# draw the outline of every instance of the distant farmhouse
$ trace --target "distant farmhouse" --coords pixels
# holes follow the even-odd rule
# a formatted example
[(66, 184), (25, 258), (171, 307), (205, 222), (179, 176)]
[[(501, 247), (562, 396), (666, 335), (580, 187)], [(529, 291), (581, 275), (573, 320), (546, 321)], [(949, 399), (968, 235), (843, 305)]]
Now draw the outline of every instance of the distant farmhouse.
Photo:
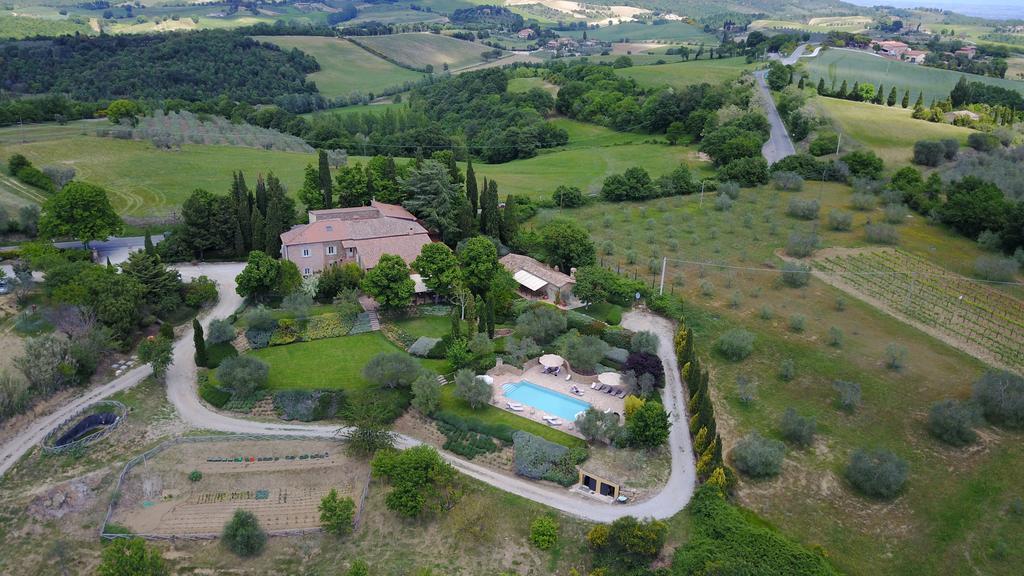
[(365, 270), (374, 268), (384, 253), (398, 255), (408, 264), (418, 256), (423, 246), (432, 242), (427, 231), (412, 214), (400, 206), (373, 201), (370, 206), (309, 211), (309, 224), (298, 225), (281, 234), (282, 248), (282, 257), (295, 263), (303, 276), (318, 274), (328, 266), (353, 262)]

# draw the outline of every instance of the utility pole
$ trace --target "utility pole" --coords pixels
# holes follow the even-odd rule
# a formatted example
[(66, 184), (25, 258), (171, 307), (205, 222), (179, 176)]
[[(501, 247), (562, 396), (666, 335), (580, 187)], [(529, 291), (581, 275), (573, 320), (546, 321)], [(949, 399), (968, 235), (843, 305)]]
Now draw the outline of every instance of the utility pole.
[(667, 256), (663, 256), (662, 266), (661, 270), (661, 274), (659, 290), (659, 295), (663, 295), (664, 285), (666, 272), (667, 262)]
[(837, 156), (840, 152), (842, 134), (841, 131), (838, 135), (836, 152)]
[(707, 180), (702, 180), (701, 185), (701, 192), (700, 199), (699, 208), (702, 208), (704, 197), (704, 192), (706, 181)]

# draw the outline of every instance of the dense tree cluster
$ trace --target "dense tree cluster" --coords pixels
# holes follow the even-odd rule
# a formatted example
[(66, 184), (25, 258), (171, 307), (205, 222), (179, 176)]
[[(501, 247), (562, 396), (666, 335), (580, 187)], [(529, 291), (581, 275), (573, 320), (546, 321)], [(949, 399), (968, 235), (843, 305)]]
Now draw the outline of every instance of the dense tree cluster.
[(231, 99), (251, 103), (267, 103), (284, 94), (315, 93), (316, 87), (305, 79), (306, 75), (320, 69), (314, 58), (297, 50), (285, 51), (271, 44), (261, 43), (235, 31), (203, 30), (204, 31), (112, 36), (67, 36), (41, 41), (6, 45), (0, 83), (6, 91), (30, 94), (64, 94), (77, 100), (91, 101), (121, 97), (152, 99), (176, 98), (191, 101), (212, 99), (224, 95)]

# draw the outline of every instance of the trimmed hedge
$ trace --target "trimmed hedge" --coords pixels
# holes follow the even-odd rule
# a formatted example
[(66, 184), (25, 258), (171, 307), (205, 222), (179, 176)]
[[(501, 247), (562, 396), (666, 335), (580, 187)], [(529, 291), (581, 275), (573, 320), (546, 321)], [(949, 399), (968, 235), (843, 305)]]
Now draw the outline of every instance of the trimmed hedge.
[(507, 444), (513, 443), (514, 434), (518, 431), (509, 425), (487, 423), (475, 418), (464, 418), (454, 413), (442, 410), (440, 410), (434, 413), (433, 418), (458, 430), (475, 432), (495, 438)]
[(499, 447), (490, 436), (467, 430), (462, 430), (444, 422), (436, 422), (437, 429), (447, 438), (442, 448), (471, 460), (481, 454), (496, 452)]
[(208, 373), (203, 373), (198, 375), (198, 393), (202, 399), (211, 405), (217, 408), (223, 408), (231, 398), (231, 392), (223, 389), (211, 382)]
[(237, 351), (230, 342), (224, 342), (216, 344), (208, 344), (206, 349), (207, 355), (207, 367), (211, 369), (217, 368), (223, 360), (238, 355)]

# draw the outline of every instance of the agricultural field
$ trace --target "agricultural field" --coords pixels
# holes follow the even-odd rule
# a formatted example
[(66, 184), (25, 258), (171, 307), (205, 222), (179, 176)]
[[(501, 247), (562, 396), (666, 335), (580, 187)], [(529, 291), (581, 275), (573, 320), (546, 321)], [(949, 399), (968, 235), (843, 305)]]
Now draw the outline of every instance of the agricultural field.
[[(105, 187), (110, 193), (112, 205), (122, 216), (165, 216), (177, 211), (193, 189), (202, 188), (221, 194), (229, 189), (233, 170), (244, 170), (251, 183), (258, 173), (274, 172), (289, 191), (295, 192), (301, 185), (305, 165), (316, 159), (314, 154), (272, 151), (232, 146), (183, 145), (180, 150), (158, 150), (149, 142), (96, 137), (80, 129), (77, 134), (53, 139), (53, 131), (39, 130), (45, 139), (24, 143), (9, 135), (18, 133), (17, 127), (0, 130), (0, 158), (6, 158), (15, 153), (22, 153), (36, 165), (67, 163), (76, 169), (78, 179)], [(182, 174), (188, 174), (188, 185), (182, 185)]]
[[(900, 92), (909, 89), (914, 100), (923, 91), (926, 105), (933, 99), (944, 100), (963, 74), (958, 72), (894, 61), (860, 51), (833, 48), (822, 51), (816, 58), (805, 58), (800, 60), (810, 75), (809, 86), (816, 86), (820, 78), (824, 78), (827, 87), (834, 82), (837, 89), (845, 79), (851, 87), (854, 82), (870, 82), (884, 85), (888, 88), (895, 85)], [(967, 74), (969, 80), (995, 85), (1024, 93), (1024, 82)]]
[(810, 101), (822, 112), (822, 116), (832, 120), (834, 128), (852, 141), (844, 140), (844, 149), (854, 142), (867, 147), (885, 160), (890, 166), (909, 163), (913, 157), (913, 146), (919, 140), (955, 139), (964, 144), (972, 129), (947, 124), (933, 123), (912, 118), (912, 111), (898, 106), (891, 107), (824, 97), (815, 97)]
[(1024, 369), (1024, 302), (995, 288), (959, 275), (951, 274), (919, 257), (894, 249), (839, 251), (821, 254), (814, 259), (814, 267), (819, 276), (827, 282), (898, 317), (990, 364), (1018, 372)]
[[(317, 529), (320, 525), (318, 506), (322, 498), (332, 489), (358, 503), (369, 481), (369, 467), (366, 462), (344, 456), (342, 446), (331, 440), (268, 440), (181, 443), (163, 450), (129, 472), (121, 485), (111, 521), (136, 533), (186, 536), (219, 533), (236, 509), (243, 509), (254, 513), (265, 530), (276, 531)], [(189, 477), (194, 470), (202, 474), (201, 479), (193, 482)]]
[[(657, 25), (634, 22), (627, 22), (610, 26), (603, 26), (595, 30), (587, 30), (587, 37), (591, 39), (610, 42), (643, 42), (659, 40), (688, 44), (704, 44), (709, 47), (718, 45), (718, 37), (707, 33), (698, 27), (684, 22), (672, 21), (664, 24)], [(582, 37), (582, 31), (567, 31), (559, 33), (565, 36), (578, 38)]]
[[(642, 87), (656, 87), (666, 85), (679, 89), (687, 86), (706, 82), (712, 84), (716, 84), (734, 80), (740, 76), (744, 70), (753, 70), (755, 66), (746, 64), (744, 58), (726, 58), (726, 59), (682, 61), (659, 65), (637, 66), (615, 70), (617, 74), (632, 78)], [(679, 57), (664, 57), (667, 59)]]
[(508, 194), (519, 194), (534, 198), (549, 198), (555, 187), (561, 184), (579, 187), (584, 193), (598, 194), (605, 178), (612, 174), (624, 172), (629, 167), (641, 165), (655, 178), (672, 170), (681, 163), (686, 163), (700, 175), (708, 175), (711, 171), (710, 164), (699, 160), (694, 149), (682, 146), (669, 146), (665, 144), (647, 144), (641, 143), (605, 146), (601, 146), (600, 136), (593, 136), (592, 146), (574, 148), (571, 141), (567, 149), (547, 152), (532, 158), (494, 165), (473, 164), (478, 178), (486, 177), (497, 182), (501, 196)]
[[(779, 478), (761, 481), (741, 480), (739, 501), (806, 545), (821, 545), (841, 572), (852, 574), (968, 573), (976, 568), (990, 574), (1012, 574), (1024, 556), (1017, 547), (1024, 544), (1024, 534), (1005, 510), (1013, 498), (1024, 493), (1024, 480), (1013, 472), (1024, 455), (1019, 433), (983, 425), (979, 445), (964, 452), (949, 448), (928, 437), (924, 424), (931, 403), (948, 398), (965, 398), (985, 367), (979, 360), (816, 278), (803, 288), (789, 288), (780, 282), (778, 253), (792, 233), (818, 229), (822, 247), (864, 247), (864, 224), (881, 213), (855, 213), (851, 232), (836, 232), (784, 215), (790, 198), (819, 199), (823, 215), (834, 209), (849, 210), (850, 188), (841, 185), (808, 183), (802, 192), (777, 192), (768, 187), (744, 190), (730, 211), (714, 210), (715, 196), (697, 196), (661, 199), (641, 204), (597, 204), (574, 210), (542, 212), (538, 222), (557, 217), (574, 219), (591, 231), (601, 263), (657, 286), (662, 256), (669, 257), (665, 290), (684, 298), (687, 324), (696, 331), (703, 361), (710, 363), (718, 424), (728, 454), (739, 438), (752, 431), (779, 439), (778, 421), (788, 406), (817, 419), (818, 436), (811, 449), (789, 449)], [(886, 447), (910, 462), (910, 478), (905, 495), (890, 503), (875, 503), (854, 493), (840, 474), (852, 450), (864, 447)], [(900, 249), (944, 270), (967, 273), (974, 258), (982, 253), (974, 242), (954, 236), (916, 216), (899, 225)], [(731, 362), (713, 350), (715, 339), (733, 328), (744, 328), (756, 337), (752, 354), (743, 361)], [(833, 381), (855, 381), (862, 389), (861, 406), (852, 415), (836, 410)], [(900, 371), (886, 368), (887, 348), (894, 343), (906, 351)], [(739, 376), (754, 382), (753, 400), (740, 401)], [(783, 360), (793, 361), (794, 375), (787, 381), (778, 376)], [(1019, 299), (1024, 293), (1018, 289), (1010, 294)], [(1012, 552), (992, 554), (993, 548)], [(838, 345), (828, 344), (838, 334)]]
[(374, 55), (345, 39), (305, 36), (271, 36), (269, 37), (254, 37), (258, 40), (272, 43), (287, 49), (296, 48), (315, 57), (321, 67), (320, 71), (310, 74), (307, 78), (316, 83), (318, 89), (326, 98), (346, 96), (355, 92), (364, 93), (371, 93), (398, 86), (421, 79), (423, 75), (396, 65)]
[(345, 116), (347, 115), (368, 113), (377, 114), (382, 114), (388, 110), (396, 111), (406, 109), (409, 105), (405, 102), (394, 103), (392, 102), (360, 105), (354, 105), (337, 108), (328, 109), (307, 113), (300, 115), (308, 119), (315, 116), (329, 114)]
[(96, 127), (96, 134), (119, 138), (128, 133), (132, 139), (147, 141), (166, 147), (176, 147), (186, 143), (195, 144), (237, 146), (290, 152), (313, 153), (314, 149), (300, 138), (272, 130), (244, 123), (236, 124), (222, 117), (195, 114), (187, 111), (167, 113), (159, 109), (151, 115), (142, 117), (135, 128), (101, 125)]
[(0, 14), (0, 38), (12, 38), (17, 39), (42, 35), (58, 35), (89, 34), (93, 32), (85, 19), (60, 17), (55, 11), (52, 17), (20, 16), (13, 16), (9, 14)]
[(344, 22), (343, 26), (355, 26), (367, 22), (374, 21), (386, 24), (402, 24), (418, 22), (442, 22), (446, 20), (442, 14), (431, 13), (419, 10), (412, 10), (405, 6), (388, 4), (364, 4), (359, 7), (357, 18)]
[(873, 22), (872, 18), (857, 16), (843, 16), (839, 17), (828, 17), (812, 18), (806, 22), (764, 19), (751, 22), (750, 28), (756, 30), (774, 29), (791, 30), (816, 33), (826, 33), (832, 31), (838, 31), (856, 33), (867, 29)]
[(1006, 77), (1013, 80), (1024, 81), (1024, 56), (1016, 56), (1007, 59), (1008, 68), (1006, 73)]
[(491, 49), (483, 45), (437, 34), (423, 33), (409, 33), (381, 36), (368, 36), (358, 38), (358, 42), (396, 61), (415, 68), (423, 68), (431, 64), (436, 71), (440, 72), (444, 64), (448, 64), (449, 68), (455, 70), (484, 62), (480, 54)]

